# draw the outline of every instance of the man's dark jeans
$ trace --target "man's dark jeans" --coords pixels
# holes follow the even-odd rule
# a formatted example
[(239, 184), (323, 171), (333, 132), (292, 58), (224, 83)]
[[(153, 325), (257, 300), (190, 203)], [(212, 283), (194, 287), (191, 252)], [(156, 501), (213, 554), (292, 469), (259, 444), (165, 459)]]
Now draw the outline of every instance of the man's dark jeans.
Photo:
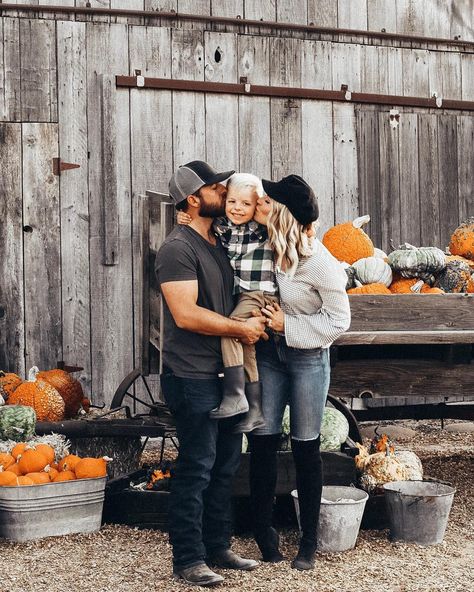
[(166, 402), (175, 418), (179, 445), (179, 451), (175, 474), (171, 481), (171, 490), (169, 510), (169, 527), (170, 539), (173, 549), (173, 564), (175, 568), (189, 567), (205, 560), (206, 556), (230, 547), (232, 521), (231, 514), (231, 483), (240, 463), (242, 434), (232, 434), (231, 430), (237, 419), (215, 420), (209, 418), (209, 411), (218, 406), (222, 397), (220, 379), (207, 380), (179, 378), (167, 371), (162, 374), (161, 381), (162, 389)]

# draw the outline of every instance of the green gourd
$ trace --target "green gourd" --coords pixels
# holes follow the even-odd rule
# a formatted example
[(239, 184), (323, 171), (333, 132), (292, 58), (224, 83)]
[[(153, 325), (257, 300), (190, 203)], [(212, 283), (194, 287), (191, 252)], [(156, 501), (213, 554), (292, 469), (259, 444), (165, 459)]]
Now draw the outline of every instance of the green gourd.
[(0, 439), (6, 440), (8, 439), (20, 442), (29, 440), (34, 435), (36, 423), (36, 414), (33, 408), (28, 406), (14, 405), (8, 405), (0, 407)]
[(434, 284), (434, 286), (443, 290), (448, 293), (454, 293), (467, 292), (471, 276), (471, 271), (468, 265), (460, 261), (450, 261), (446, 266), (438, 275)]
[(349, 435), (349, 423), (345, 416), (339, 411), (331, 407), (325, 407), (321, 427), (321, 443), (320, 448), (324, 451), (340, 451), (341, 446), (346, 440)]
[(417, 278), (421, 279), (430, 285), (433, 285), (436, 275), (440, 273), (446, 266), (446, 257), (441, 249), (434, 247), (415, 247), (406, 243), (388, 255), (388, 262), (393, 271), (398, 272), (402, 277), (409, 278)]

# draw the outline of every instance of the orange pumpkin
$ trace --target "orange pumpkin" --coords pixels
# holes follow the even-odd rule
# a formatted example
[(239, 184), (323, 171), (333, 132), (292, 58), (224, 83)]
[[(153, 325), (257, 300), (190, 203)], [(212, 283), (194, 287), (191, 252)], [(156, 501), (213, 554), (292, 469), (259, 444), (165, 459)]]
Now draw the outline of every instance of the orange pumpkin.
[(0, 472), (0, 486), (15, 486), (17, 483), (17, 476), (16, 474), (9, 471), (4, 471)]
[(74, 472), (72, 471), (67, 470), (65, 471), (59, 472), (53, 480), (53, 482), (60, 482), (64, 481), (75, 480), (76, 476)]
[(63, 471), (68, 470), (75, 471), (75, 468), (81, 459), (79, 456), (71, 454), (70, 454), (65, 457), (59, 461), (58, 465), (58, 469), (59, 471)]
[(402, 278), (392, 282), (392, 283), (389, 287), (390, 292), (396, 294), (408, 294), (413, 293), (411, 289), (419, 280), (416, 278)]
[(445, 294), (444, 290), (440, 288), (435, 287), (431, 287), (427, 284), (423, 284), (421, 291), (422, 294)]
[(32, 448), (25, 450), (19, 458), (18, 463), (20, 470), (23, 475), (34, 472), (39, 472), (43, 470), (48, 464), (48, 460), (44, 455)]
[(391, 291), (383, 284), (375, 283), (371, 283), (373, 284), (369, 284), (350, 289), (346, 292), (349, 294), (360, 295), (364, 294), (367, 295), (392, 295)]
[(55, 452), (54, 448), (47, 444), (41, 443), (37, 444), (34, 444), (34, 449), (39, 452), (46, 457), (48, 463), (46, 463), (50, 465), (54, 462), (55, 458)]
[(33, 480), (30, 478), (26, 476), (20, 476), (16, 478), (17, 482), (17, 485), (22, 486), (31, 486), (35, 484)]
[(474, 216), (461, 224), (454, 232), (451, 237), (449, 248), (451, 255), (457, 255), (474, 261)]
[(21, 443), (16, 444), (11, 451), (11, 455), (17, 460), (19, 456), (23, 453), (28, 444), (24, 442), (19, 442)]
[(0, 371), (0, 394), (6, 401), (11, 394), (22, 382), (22, 380), (17, 374)]
[(76, 475), (78, 479), (95, 478), (103, 477), (107, 475), (107, 461), (113, 460), (106, 457), (100, 458), (84, 458), (79, 461), (76, 466), (75, 471)]
[(19, 405), (26, 405), (34, 408), (37, 416), (38, 421), (57, 421), (64, 418), (65, 405), (64, 401), (58, 391), (48, 383), (42, 380), (37, 380), (38, 368), (34, 367), (30, 370), (28, 380), (19, 385), (11, 395), (8, 400), (8, 404)]
[(59, 473), (60, 472), (56, 469), (48, 465), (48, 466), (45, 467), (45, 473), (47, 474), (50, 481), (54, 481), (54, 480)]
[(7, 453), (0, 453), (0, 467), (2, 467), (2, 470), (6, 470), (12, 465), (16, 462), (13, 456)]
[(58, 391), (65, 403), (65, 417), (68, 418), (76, 416), (81, 406), (84, 396), (81, 383), (64, 370), (60, 369), (51, 369), (53, 370), (43, 371), (38, 373), (38, 379), (42, 379), (51, 385)]
[(83, 398), (81, 402), (82, 409), (87, 413), (89, 412), (91, 403), (89, 399), (87, 398)]
[(50, 479), (49, 475), (45, 472), (32, 472), (34, 473), (29, 473), (25, 476), (32, 480), (34, 484), (42, 484), (49, 483)]
[(18, 462), (15, 462), (15, 463), (11, 465), (8, 467), (8, 471), (12, 472), (18, 476), (22, 475), (23, 474), (21, 470), (20, 469)]
[(374, 246), (369, 236), (363, 231), (361, 227), (370, 221), (370, 216), (366, 215), (355, 219), (354, 221), (336, 225), (328, 230), (324, 235), (322, 241), (324, 245), (337, 260), (352, 264), (359, 259), (374, 256)]

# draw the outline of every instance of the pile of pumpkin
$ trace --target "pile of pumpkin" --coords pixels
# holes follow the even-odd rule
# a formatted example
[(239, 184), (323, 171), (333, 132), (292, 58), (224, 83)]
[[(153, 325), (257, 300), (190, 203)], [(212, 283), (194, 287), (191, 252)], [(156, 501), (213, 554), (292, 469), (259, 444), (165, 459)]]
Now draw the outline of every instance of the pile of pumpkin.
[(107, 457), (99, 458), (81, 458), (72, 454), (68, 454), (57, 462), (55, 462), (55, 451), (53, 447), (43, 443), (19, 442), (14, 445), (10, 452), (0, 452), (0, 486), (25, 486), (40, 485), (53, 482), (61, 482), (82, 479), (105, 477), (107, 473), (107, 462), (112, 459)]
[(368, 235), (362, 230), (362, 226), (370, 221), (370, 217), (366, 215), (349, 222), (332, 227), (325, 234), (322, 241), (331, 254), (343, 264), (348, 277), (346, 289), (349, 294), (412, 294), (474, 293), (474, 218), (470, 218), (456, 229), (451, 237), (448, 254), (436, 247), (416, 247), (406, 243), (388, 254), (376, 248)]
[(81, 383), (64, 370), (60, 369), (54, 369), (40, 372), (37, 367), (32, 367), (29, 372), (28, 380), (24, 381), (17, 375), (13, 373), (7, 373), (0, 371), (0, 396), (4, 401), (0, 400), (8, 405), (27, 406), (34, 409), (37, 421), (58, 421), (77, 416), (80, 410), (89, 411), (90, 402), (84, 395)]

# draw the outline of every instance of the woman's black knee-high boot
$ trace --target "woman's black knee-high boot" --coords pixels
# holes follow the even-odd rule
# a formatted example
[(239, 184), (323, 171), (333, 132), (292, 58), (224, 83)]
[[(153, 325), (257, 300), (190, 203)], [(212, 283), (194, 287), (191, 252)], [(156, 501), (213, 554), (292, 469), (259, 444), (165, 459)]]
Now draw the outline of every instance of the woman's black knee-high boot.
[(315, 440), (304, 441), (292, 440), (291, 442), (296, 471), (296, 477), (302, 534), (298, 553), (292, 563), (292, 567), (302, 570), (312, 569), (314, 565), (314, 559), (317, 543), (317, 529), (319, 517), (323, 479), (320, 449), (320, 437)]
[(284, 559), (279, 550), (279, 537), (277, 532), (272, 526), (272, 514), (277, 476), (277, 452), (281, 438), (280, 434), (259, 436), (248, 434), (251, 454), (250, 461), (250, 488), (251, 502), (253, 510), (254, 528), (255, 539), (262, 554), (263, 561), (276, 563)]

